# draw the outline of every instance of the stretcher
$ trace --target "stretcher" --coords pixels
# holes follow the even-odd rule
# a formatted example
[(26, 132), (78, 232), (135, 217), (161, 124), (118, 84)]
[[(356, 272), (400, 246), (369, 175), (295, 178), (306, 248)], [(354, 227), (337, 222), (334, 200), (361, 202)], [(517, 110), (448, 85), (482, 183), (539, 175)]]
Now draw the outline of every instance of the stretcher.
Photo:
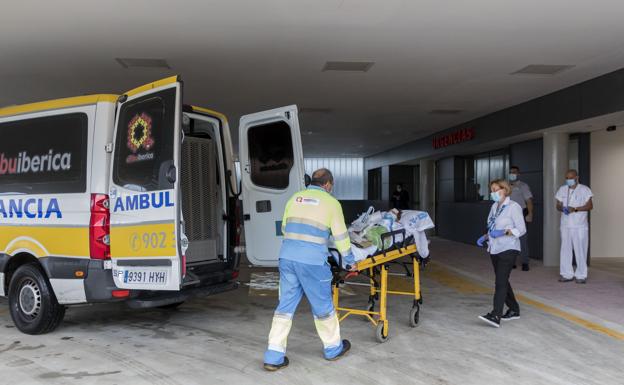
[[(416, 246), (412, 237), (405, 238), (405, 230), (398, 230), (381, 235), (381, 245), (392, 244), (388, 248), (384, 249), (377, 254), (357, 262), (352, 270), (342, 268), (342, 256), (335, 250), (329, 250), (333, 255), (337, 256), (338, 262), (334, 257), (329, 257), (333, 273), (332, 288), (333, 300), (340, 322), (352, 315), (358, 315), (367, 318), (375, 327), (375, 334), (377, 341), (381, 343), (387, 341), (389, 333), (389, 321), (387, 317), (387, 295), (413, 296), (413, 304), (409, 317), (409, 326), (416, 327), (419, 323), (419, 315), (422, 298), (420, 287), (419, 266), (425, 264), (428, 259), (423, 259), (418, 255)], [(365, 275), (370, 283), (365, 285), (370, 287), (368, 304), (365, 309), (339, 307), (340, 286), (350, 279), (359, 275)], [(388, 289), (388, 281), (389, 269), (392, 264), (401, 265), (405, 271), (404, 276), (413, 278), (413, 291), (397, 291)], [(399, 261), (404, 258), (411, 258), (409, 261)], [(379, 300), (378, 310), (374, 307)]]

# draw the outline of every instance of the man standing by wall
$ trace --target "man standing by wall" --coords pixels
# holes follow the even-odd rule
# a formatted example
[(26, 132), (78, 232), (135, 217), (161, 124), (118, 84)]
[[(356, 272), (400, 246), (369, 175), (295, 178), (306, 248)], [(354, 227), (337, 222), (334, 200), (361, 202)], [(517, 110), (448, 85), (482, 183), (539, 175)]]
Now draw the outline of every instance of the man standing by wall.
[[(512, 166), (510, 169), (509, 179), (512, 189), (510, 199), (519, 204), (523, 211), (527, 224), (533, 222), (533, 211), (534, 213), (533, 196), (528, 184), (520, 180), (519, 181), (520, 173), (520, 169), (516, 166)], [(520, 238), (521, 246), (521, 253), (520, 253), (522, 264), (522, 271), (529, 271), (529, 261), (530, 253), (528, 239), (528, 232)]]
[(409, 194), (403, 187), (403, 183), (396, 184), (396, 188), (392, 195), (392, 207), (397, 209), (404, 210), (409, 209)]
[[(559, 282), (568, 282), (576, 279), (576, 283), (582, 284), (586, 283), (587, 275), (587, 256), (589, 240), (588, 217), (588, 213), (593, 209), (592, 192), (589, 187), (578, 183), (578, 174), (576, 170), (569, 170), (566, 174), (566, 184), (558, 189), (555, 197), (557, 201), (557, 209), (563, 213), (561, 217), (561, 226), (560, 277)], [(576, 258), (576, 272), (573, 268), (573, 251)]]

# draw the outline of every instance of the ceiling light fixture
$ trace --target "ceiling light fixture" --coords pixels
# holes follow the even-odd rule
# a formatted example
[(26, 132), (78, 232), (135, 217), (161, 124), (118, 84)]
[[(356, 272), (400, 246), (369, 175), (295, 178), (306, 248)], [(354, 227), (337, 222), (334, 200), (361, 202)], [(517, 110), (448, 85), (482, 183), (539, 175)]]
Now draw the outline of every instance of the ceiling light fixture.
[(456, 109), (434, 109), (429, 112), (430, 114), (441, 115), (454, 115), (458, 114), (462, 112), (462, 110)]
[(322, 69), (323, 72), (330, 71), (356, 72), (365, 72), (369, 71), (371, 67), (376, 63), (372, 62), (366, 62), (344, 61), (327, 61)]
[(554, 65), (536, 64), (532, 64), (510, 74), (514, 75), (518, 74), (535, 75), (553, 75), (557, 74), (574, 67), (574, 65)]
[(124, 68), (160, 68), (171, 69), (171, 68), (165, 59), (141, 58), (116, 58), (115, 60)]

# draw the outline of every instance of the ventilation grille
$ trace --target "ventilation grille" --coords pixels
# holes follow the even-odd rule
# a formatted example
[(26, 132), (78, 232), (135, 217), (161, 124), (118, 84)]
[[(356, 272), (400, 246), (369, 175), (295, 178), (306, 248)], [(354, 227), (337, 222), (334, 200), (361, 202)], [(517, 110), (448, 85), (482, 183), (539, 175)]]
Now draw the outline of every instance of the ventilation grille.
[(367, 72), (374, 64), (374, 62), (361, 62), (339, 61), (329, 61), (325, 63), (322, 71), (335, 71), (358, 72)]
[(516, 74), (539, 75), (554, 75), (574, 67), (573, 65), (552, 65), (536, 64), (532, 64), (534, 65), (529, 65), (517, 71), (512, 73), (512, 75)]
[(169, 69), (171, 68), (165, 59), (138, 58), (116, 58), (115, 60), (124, 68), (162, 68)]
[(217, 258), (217, 248), (221, 243), (219, 233), (219, 191), (217, 180), (216, 148), (214, 143), (211, 139), (190, 137), (186, 136), (182, 145), (181, 162), (181, 188), (185, 233), (189, 240), (189, 247), (186, 254), (187, 262), (194, 262)]

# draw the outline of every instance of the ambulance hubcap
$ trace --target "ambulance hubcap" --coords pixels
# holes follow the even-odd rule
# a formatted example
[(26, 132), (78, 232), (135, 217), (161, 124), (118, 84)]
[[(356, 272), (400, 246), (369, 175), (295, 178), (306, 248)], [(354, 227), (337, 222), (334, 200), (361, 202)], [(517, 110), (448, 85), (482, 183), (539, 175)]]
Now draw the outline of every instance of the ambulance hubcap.
[(19, 300), (20, 309), (24, 314), (32, 317), (36, 317), (41, 307), (41, 293), (39, 288), (37, 284), (33, 281), (29, 279), (23, 283), (22, 287), (20, 291)]

